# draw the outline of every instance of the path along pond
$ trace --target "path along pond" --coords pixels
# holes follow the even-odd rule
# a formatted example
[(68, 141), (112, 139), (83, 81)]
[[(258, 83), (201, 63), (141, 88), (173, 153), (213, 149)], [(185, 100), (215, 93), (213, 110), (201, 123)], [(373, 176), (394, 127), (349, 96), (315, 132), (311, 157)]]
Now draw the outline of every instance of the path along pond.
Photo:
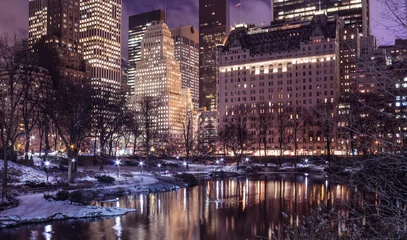
[[(111, 218), (77, 219), (25, 225), (14, 228), (0, 230), (0, 239), (9, 240), (66, 240), (86, 239), (93, 240), (109, 239), (166, 240), (206, 240), (270, 239), (273, 231), (278, 234), (278, 229), (282, 229), (282, 224), (294, 224), (304, 216), (310, 216), (312, 209), (316, 208), (321, 204), (335, 206), (340, 203), (349, 201), (351, 193), (346, 187), (330, 183), (324, 176), (306, 176), (302, 174), (274, 174), (252, 178), (241, 177), (224, 179), (202, 180), (196, 187), (161, 193), (143, 193), (121, 197), (114, 201), (95, 201), (94, 205), (135, 208), (136, 212), (129, 213), (125, 215)], [(339, 207), (338, 211), (345, 215), (349, 213)]]

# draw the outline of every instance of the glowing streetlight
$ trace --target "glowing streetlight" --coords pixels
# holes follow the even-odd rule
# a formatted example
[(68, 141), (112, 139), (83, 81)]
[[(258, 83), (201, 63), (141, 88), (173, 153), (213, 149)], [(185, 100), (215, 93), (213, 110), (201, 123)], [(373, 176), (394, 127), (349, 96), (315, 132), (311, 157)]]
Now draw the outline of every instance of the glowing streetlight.
[(185, 167), (187, 166), (187, 162), (184, 161), (183, 164), (184, 168)]
[(219, 164), (219, 160), (216, 160), (216, 164)]
[(246, 163), (250, 162), (249, 161), (249, 158), (247, 156), (245, 159)]
[(161, 168), (161, 164), (159, 162), (158, 167), (159, 168)]
[(177, 156), (176, 159), (179, 160), (179, 156)]

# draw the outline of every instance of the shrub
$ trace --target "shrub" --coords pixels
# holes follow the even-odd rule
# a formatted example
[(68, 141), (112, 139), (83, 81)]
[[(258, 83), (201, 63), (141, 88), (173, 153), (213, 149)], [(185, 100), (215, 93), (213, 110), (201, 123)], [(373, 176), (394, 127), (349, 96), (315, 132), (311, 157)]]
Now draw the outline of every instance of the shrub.
[(99, 182), (104, 183), (113, 183), (115, 180), (116, 179), (110, 176), (104, 175), (100, 175), (102, 176), (97, 176), (95, 177)]
[(69, 200), (72, 202), (70, 203), (74, 202), (79, 203), (83, 203), (83, 196), (81, 191), (74, 191), (69, 194)]
[(27, 181), (26, 180), (25, 185), (31, 188), (47, 187), (48, 186), (46, 182), (31, 181)]
[(96, 197), (93, 191), (82, 191), (78, 190), (69, 193), (69, 199), (71, 202), (80, 203), (86, 205), (88, 204)]
[(57, 192), (56, 195), (55, 200), (62, 201), (68, 200), (69, 198), (69, 191), (63, 190), (61, 190)]

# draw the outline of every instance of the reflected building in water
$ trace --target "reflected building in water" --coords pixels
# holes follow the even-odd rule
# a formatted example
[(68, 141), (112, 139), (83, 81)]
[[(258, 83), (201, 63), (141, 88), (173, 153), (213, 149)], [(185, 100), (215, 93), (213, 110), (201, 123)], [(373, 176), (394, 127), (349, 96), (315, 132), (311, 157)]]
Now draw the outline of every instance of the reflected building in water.
[[(203, 186), (190, 189), (181, 189), (175, 192), (169, 192), (153, 194), (141, 194), (137, 196), (130, 196), (123, 198), (119, 201), (119, 206), (138, 209), (135, 213), (126, 215), (122, 220), (122, 224), (132, 226), (143, 226), (137, 228), (137, 239), (241, 239), (255, 236), (270, 237), (273, 231), (278, 235), (277, 229), (282, 229), (282, 224), (298, 224), (303, 216), (309, 216), (314, 209), (321, 205), (332, 206), (341, 210), (340, 203), (350, 202), (351, 192), (344, 186), (330, 184), (325, 178), (317, 179), (304, 176), (291, 176), (287, 177), (277, 176), (269, 176), (257, 180), (241, 179), (229, 179), (204, 182)], [(116, 203), (104, 203), (105, 205), (116, 206)], [(347, 210), (342, 213), (348, 214)]]

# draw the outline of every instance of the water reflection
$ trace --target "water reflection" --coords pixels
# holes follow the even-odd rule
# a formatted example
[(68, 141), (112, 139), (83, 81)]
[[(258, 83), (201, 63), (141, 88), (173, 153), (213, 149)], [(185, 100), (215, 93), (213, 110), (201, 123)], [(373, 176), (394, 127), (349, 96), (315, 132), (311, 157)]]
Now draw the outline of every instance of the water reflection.
[[(96, 205), (134, 208), (138, 211), (120, 217), (105, 219), (76, 220), (55, 222), (42, 225), (31, 225), (23, 226), (18, 229), (11, 229), (0, 231), (0, 239), (33, 239), (32, 235), (42, 227), (44, 234), (34, 239), (63, 239), (55, 236), (64, 236), (64, 239), (194, 239), (253, 239), (260, 236), (269, 240), (275, 228), (281, 229), (282, 219), (288, 219), (289, 224), (297, 224), (301, 216), (306, 216), (321, 203), (328, 206), (335, 206), (339, 202), (347, 202), (350, 198), (350, 191), (341, 186), (331, 184), (324, 178), (315, 178), (310, 176), (280, 175), (275, 175), (252, 179), (228, 179), (202, 182), (200, 186), (190, 189), (182, 189), (172, 192), (152, 194), (140, 194), (132, 196), (121, 197), (117, 202), (95, 202)], [(345, 216), (349, 213), (344, 209), (340, 209), (340, 214)], [(49, 232), (47, 226), (52, 226)]]

